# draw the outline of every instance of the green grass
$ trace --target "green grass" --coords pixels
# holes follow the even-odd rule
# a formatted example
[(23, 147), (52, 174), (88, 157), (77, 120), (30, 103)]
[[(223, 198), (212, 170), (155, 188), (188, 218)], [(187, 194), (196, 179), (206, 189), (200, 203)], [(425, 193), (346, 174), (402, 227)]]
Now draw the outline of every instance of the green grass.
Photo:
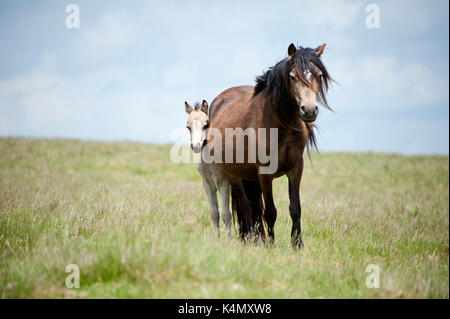
[[(301, 186), (303, 236), (306, 250), (294, 251), (290, 245), (291, 222), (288, 210), (287, 178), (276, 179), (274, 187), (278, 216), (275, 229), (276, 243), (274, 248), (240, 243), (235, 232), (233, 241), (227, 240), (222, 224), (222, 237), (216, 238), (210, 221), (207, 201), (201, 185), (201, 180), (194, 164), (172, 164), (169, 159), (170, 146), (159, 146), (125, 142), (117, 143), (1, 138), (0, 143), (0, 298), (339, 298), (449, 298), (449, 158), (440, 156), (407, 157), (387, 154), (329, 154), (313, 155), (313, 166), (307, 161)], [(66, 273), (64, 268), (69, 264), (79, 264), (81, 276), (80, 289), (65, 288)], [(380, 266), (380, 289), (366, 288), (366, 268), (370, 263)]]

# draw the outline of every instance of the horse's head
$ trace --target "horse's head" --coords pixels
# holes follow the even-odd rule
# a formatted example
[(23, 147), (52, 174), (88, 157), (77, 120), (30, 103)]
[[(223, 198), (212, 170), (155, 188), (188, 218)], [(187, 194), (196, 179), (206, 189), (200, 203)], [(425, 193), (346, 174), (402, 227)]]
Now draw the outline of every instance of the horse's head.
[(201, 106), (197, 103), (193, 108), (185, 101), (185, 108), (188, 115), (187, 128), (189, 129), (191, 138), (191, 147), (195, 153), (199, 153), (206, 140), (206, 132), (209, 126), (208, 104), (204, 99)]
[(294, 44), (290, 44), (288, 51), (289, 56), (286, 62), (285, 69), (283, 76), (287, 91), (291, 99), (298, 107), (299, 114), (303, 121), (308, 122), (312, 122), (316, 120), (319, 110), (317, 105), (318, 99), (325, 107), (329, 108), (324, 93), (328, 88), (328, 82), (330, 78), (327, 71), (320, 58), (325, 48), (325, 43), (315, 49), (301, 47), (297, 48)]

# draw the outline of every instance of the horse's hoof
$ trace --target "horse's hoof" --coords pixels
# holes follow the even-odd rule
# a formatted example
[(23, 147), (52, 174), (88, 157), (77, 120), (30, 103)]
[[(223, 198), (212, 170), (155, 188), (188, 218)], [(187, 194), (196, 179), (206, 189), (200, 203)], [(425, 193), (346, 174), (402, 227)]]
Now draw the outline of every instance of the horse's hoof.
[(304, 250), (305, 248), (305, 247), (302, 241), (301, 240), (299, 241), (292, 242), (292, 247), (297, 250)]
[(256, 241), (256, 245), (260, 247), (264, 246), (264, 241), (260, 238), (259, 237)]
[(269, 237), (266, 242), (266, 246), (270, 248), (276, 247), (275, 246), (275, 242), (274, 238)]

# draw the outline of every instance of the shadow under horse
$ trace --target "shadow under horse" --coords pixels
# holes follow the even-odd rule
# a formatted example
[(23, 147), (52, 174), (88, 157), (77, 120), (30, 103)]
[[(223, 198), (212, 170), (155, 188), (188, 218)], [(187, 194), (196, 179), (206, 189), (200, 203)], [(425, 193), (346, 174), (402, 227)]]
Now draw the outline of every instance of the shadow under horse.
[[(215, 163), (228, 177), (232, 187), (232, 207), (239, 223), (239, 233), (243, 240), (254, 237), (260, 237), (265, 242), (264, 221), (266, 225), (270, 244), (275, 240), (274, 229), (277, 213), (273, 198), (272, 185), (273, 179), (284, 175), (288, 177), (290, 202), (289, 209), (292, 220), (291, 242), (294, 248), (302, 248), (301, 225), (300, 183), (304, 165), (303, 157), (305, 148), (316, 147), (316, 141), (313, 124), (318, 114), (317, 102), (330, 109), (325, 95), (332, 80), (320, 58), (325, 48), (325, 43), (315, 49), (299, 47), (292, 44), (288, 48), (288, 56), (256, 79), (256, 86), (241, 86), (229, 88), (218, 95), (210, 105), (210, 127), (220, 133), (220, 139), (212, 134), (208, 137), (208, 144), (212, 144), (210, 150), (221, 152), (222, 160)], [(274, 170), (267, 173), (269, 165), (266, 158), (262, 156), (260, 150), (264, 150), (267, 156), (273, 148), (276, 153), (270, 155), (271, 161), (275, 159), (276, 165)], [(252, 160), (247, 150), (253, 150), (251, 143), (256, 143), (257, 148), (256, 157)], [(244, 152), (244, 160), (236, 161), (236, 151)], [(224, 156), (228, 150), (233, 154), (233, 161), (225, 160)], [(270, 129), (276, 130), (276, 139), (271, 136)], [(252, 138), (247, 133), (252, 131), (256, 132)], [(233, 136), (229, 136), (230, 129), (234, 129)], [(241, 145), (235, 141), (244, 141)]]

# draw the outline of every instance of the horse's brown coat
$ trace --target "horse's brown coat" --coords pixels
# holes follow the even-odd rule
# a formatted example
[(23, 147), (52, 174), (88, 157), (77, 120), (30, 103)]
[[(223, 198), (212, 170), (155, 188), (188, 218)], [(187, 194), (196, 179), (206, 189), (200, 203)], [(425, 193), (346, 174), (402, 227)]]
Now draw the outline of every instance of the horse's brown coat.
[[(210, 113), (210, 126), (220, 130), (222, 137), (222, 149), (224, 154), (227, 148), (232, 148), (235, 155), (236, 145), (225, 139), (225, 128), (240, 128), (244, 130), (248, 128), (265, 128), (267, 133), (265, 146), (267, 155), (270, 149), (269, 129), (275, 127), (278, 131), (278, 166), (276, 172), (272, 174), (259, 174), (261, 163), (257, 157), (256, 163), (250, 163), (245, 155), (244, 163), (215, 163), (228, 176), (232, 186), (233, 200), (240, 224), (241, 237), (245, 238), (253, 233), (260, 233), (264, 239), (263, 216), (267, 226), (269, 236), (272, 242), (275, 238), (273, 229), (277, 213), (272, 196), (272, 182), (274, 178), (284, 175), (288, 176), (289, 184), (290, 212), (293, 223), (291, 235), (293, 247), (302, 247), (300, 220), (301, 212), (299, 189), (303, 168), (303, 153), (309, 139), (314, 139), (311, 123), (306, 123), (299, 114), (303, 96), (293, 96), (297, 91), (299, 95), (309, 88), (315, 97), (315, 102), (319, 99), (328, 107), (324, 94), (328, 86), (329, 75), (319, 58), (324, 49), (325, 45), (320, 46), (316, 50), (299, 48), (299, 52), (292, 44), (289, 48), (289, 57), (276, 65), (258, 79), (256, 88), (251, 86), (243, 86), (233, 87), (224, 91), (215, 98), (211, 104)], [(294, 85), (300, 85), (293, 76), (289, 76), (293, 69), (298, 74), (306, 89), (294, 90)], [(264, 207), (258, 202), (258, 195), (262, 192), (264, 200)], [(313, 76), (309, 81), (304, 78), (304, 72), (311, 72)], [(214, 145), (214, 137), (207, 142)], [(247, 153), (248, 143), (244, 143), (246, 155)], [(257, 145), (259, 144), (258, 137), (256, 133)]]

